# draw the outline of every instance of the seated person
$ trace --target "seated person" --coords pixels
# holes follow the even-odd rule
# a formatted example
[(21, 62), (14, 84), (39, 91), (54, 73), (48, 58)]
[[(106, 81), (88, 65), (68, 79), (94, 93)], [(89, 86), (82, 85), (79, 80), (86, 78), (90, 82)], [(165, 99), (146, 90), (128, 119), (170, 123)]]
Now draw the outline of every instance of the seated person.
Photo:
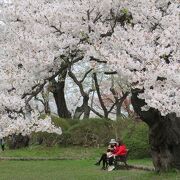
[(125, 145), (126, 144), (122, 144), (124, 143), (120, 140), (118, 143), (119, 143), (118, 148), (117, 148), (115, 153), (112, 154), (114, 155), (109, 158), (109, 166), (108, 171), (112, 171), (115, 167), (113, 164), (114, 162), (114, 158), (115, 160), (116, 156), (123, 156), (127, 154), (127, 149)]
[(109, 149), (107, 149), (107, 153), (106, 154), (107, 158), (109, 158), (113, 155), (111, 150)]
[(110, 143), (109, 141), (109, 145), (107, 151), (107, 152), (102, 154), (100, 160), (96, 163), (94, 164), (96, 165), (100, 165), (101, 161), (103, 162), (103, 167), (101, 168), (105, 170), (107, 166), (107, 158), (109, 158), (113, 156), (113, 155), (116, 151), (117, 145), (117, 141), (116, 143), (115, 139), (111, 139)]

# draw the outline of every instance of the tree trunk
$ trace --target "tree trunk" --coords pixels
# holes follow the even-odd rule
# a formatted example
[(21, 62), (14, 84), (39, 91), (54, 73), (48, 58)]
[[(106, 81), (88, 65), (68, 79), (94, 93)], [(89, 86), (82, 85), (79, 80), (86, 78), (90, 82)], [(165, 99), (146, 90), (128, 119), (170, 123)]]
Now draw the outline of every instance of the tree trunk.
[(55, 99), (56, 104), (59, 117), (64, 118), (71, 118), (71, 114), (68, 110), (66, 103), (65, 96), (64, 92), (65, 82), (67, 71), (68, 70), (64, 70), (62, 74), (58, 77), (58, 82), (55, 81), (55, 80), (51, 83), (53, 83), (53, 95)]
[(44, 107), (45, 114), (49, 114), (48, 115), (51, 113), (49, 103), (49, 91), (46, 91), (42, 90), (42, 96), (44, 101), (40, 101), (43, 103)]
[(141, 111), (141, 107), (145, 105), (145, 101), (138, 98), (138, 94), (144, 91), (137, 90), (133, 90), (132, 93), (131, 101), (135, 111), (140, 117), (143, 121), (147, 123), (149, 127), (149, 142), (151, 147), (151, 151), (153, 162), (155, 169), (157, 172), (161, 171), (165, 171), (169, 169), (174, 168), (180, 169), (180, 118), (176, 117), (176, 115), (172, 113), (173, 114), (169, 114), (166, 116), (161, 116), (160, 112), (157, 110), (153, 108), (151, 108), (147, 111)]
[(75, 113), (73, 118), (76, 119), (80, 119), (81, 115), (84, 114), (83, 120), (84, 119), (88, 119), (90, 115), (90, 107), (88, 106), (89, 96), (87, 93), (83, 98), (83, 102), (82, 106), (76, 108)]
[(122, 116), (121, 109), (122, 104), (119, 102), (116, 104), (116, 120)]
[(106, 107), (102, 97), (101, 94), (99, 85), (97, 77), (97, 75), (94, 71), (93, 76), (93, 77), (95, 85), (96, 90), (100, 104), (104, 113), (104, 118), (108, 119), (109, 112), (108, 111)]
[(74, 119), (80, 119), (80, 118), (84, 111), (83, 105), (81, 106), (76, 108), (73, 118)]

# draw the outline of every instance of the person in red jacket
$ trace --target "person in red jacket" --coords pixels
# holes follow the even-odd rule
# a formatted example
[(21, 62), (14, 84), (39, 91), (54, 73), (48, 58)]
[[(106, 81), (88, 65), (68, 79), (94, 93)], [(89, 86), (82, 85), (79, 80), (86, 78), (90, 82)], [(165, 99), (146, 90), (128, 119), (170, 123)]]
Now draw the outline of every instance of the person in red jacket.
[[(126, 144), (120, 144), (117, 149), (115, 153), (113, 154), (116, 156), (123, 156), (127, 154), (127, 149), (125, 145)], [(122, 142), (121, 141), (121, 143), (122, 143)]]
[(112, 157), (109, 158), (109, 164), (108, 171), (112, 171), (115, 167), (113, 164), (116, 157), (117, 156), (123, 156), (127, 154), (127, 150), (126, 145), (121, 141), (123, 140), (119, 140), (118, 143), (118, 145), (114, 152)]

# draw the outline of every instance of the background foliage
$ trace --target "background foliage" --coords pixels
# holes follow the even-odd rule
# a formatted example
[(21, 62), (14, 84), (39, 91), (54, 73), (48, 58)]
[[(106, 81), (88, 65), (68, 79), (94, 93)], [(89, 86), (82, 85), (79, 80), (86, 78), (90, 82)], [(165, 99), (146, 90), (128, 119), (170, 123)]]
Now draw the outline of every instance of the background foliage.
[[(49, 147), (57, 146), (64, 147), (74, 146), (87, 147), (104, 147), (104, 152), (107, 146), (110, 139), (115, 138), (119, 138), (123, 140), (127, 147), (130, 151), (130, 158), (143, 158), (150, 157), (148, 138), (148, 128), (146, 124), (141, 121), (136, 121), (132, 119), (128, 118), (121, 118), (116, 121), (109, 120), (105, 119), (100, 119), (96, 118), (81, 120), (64, 119), (56, 117), (52, 117), (53, 121), (55, 125), (62, 128), (63, 134), (59, 135), (54, 133), (40, 132), (31, 134), (29, 145), (41, 145)], [(7, 144), (9, 148), (13, 148), (11, 138), (8, 138)], [(23, 146), (15, 146), (17, 149)], [(22, 142), (18, 141), (19, 145)]]

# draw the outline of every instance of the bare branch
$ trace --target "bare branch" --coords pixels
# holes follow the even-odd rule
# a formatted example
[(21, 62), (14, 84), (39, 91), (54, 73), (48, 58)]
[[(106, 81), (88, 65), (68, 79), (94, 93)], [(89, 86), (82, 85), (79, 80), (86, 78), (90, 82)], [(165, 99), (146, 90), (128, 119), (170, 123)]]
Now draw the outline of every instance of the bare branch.
[(113, 71), (109, 72), (104, 72), (104, 74), (109, 75), (117, 74), (117, 71)]
[(112, 94), (113, 92), (114, 98), (117, 100), (115, 102), (109, 110), (108, 113), (110, 113), (113, 109), (115, 105), (119, 103), (122, 107), (122, 104), (126, 98), (129, 94), (129, 92), (124, 93), (122, 97), (121, 98), (117, 98), (116, 94), (114, 94), (114, 93), (111, 89)]
[(55, 29), (55, 32), (53, 33), (59, 33), (61, 35), (65, 33), (63, 32), (55, 26), (53, 25), (51, 26), (49, 26)]
[(111, 113), (112, 109), (113, 110), (115, 106), (118, 102), (117, 100), (114, 104), (113, 102), (113, 104), (109, 110), (108, 109), (108, 114)]
[[(87, 18), (89, 22), (90, 20), (90, 13), (91, 13), (88, 9), (87, 12)], [(88, 30), (90, 34), (91, 31), (92, 30), (90, 25), (88, 25)]]
[(74, 58), (72, 62), (70, 63), (73, 64), (83, 59), (85, 57), (83, 56), (79, 56), (81, 57)]
[(35, 95), (35, 100), (40, 101), (44, 106), (44, 101), (36, 96)]
[(104, 116), (102, 115), (94, 109), (95, 108), (90, 107), (90, 110), (94, 113), (101, 118), (104, 118)]
[(84, 76), (80, 82), (81, 83), (84, 81), (87, 76), (93, 69), (92, 68), (88, 70), (84, 75)]
[(95, 61), (99, 63), (105, 63), (106, 65), (107, 61), (103, 60), (105, 61), (102, 61), (92, 56), (90, 56), (90, 61)]
[(111, 31), (106, 32), (108, 33), (102, 34), (99, 36), (102, 38), (107, 37), (112, 35), (114, 33)]
[(68, 74), (73, 80), (77, 85), (79, 87), (81, 94), (83, 97), (87, 95), (87, 93), (85, 92), (82, 84), (81, 81), (78, 80), (74, 74), (71, 69), (71, 68), (70, 66)]
[(93, 73), (93, 77), (95, 84), (96, 89), (99, 100), (99, 101), (104, 112), (104, 115), (107, 119), (108, 113), (106, 107), (101, 96), (101, 95), (98, 82), (96, 73)]
[(103, 15), (99, 13), (101, 12), (98, 12), (96, 17), (93, 21), (94, 25), (102, 16)]

